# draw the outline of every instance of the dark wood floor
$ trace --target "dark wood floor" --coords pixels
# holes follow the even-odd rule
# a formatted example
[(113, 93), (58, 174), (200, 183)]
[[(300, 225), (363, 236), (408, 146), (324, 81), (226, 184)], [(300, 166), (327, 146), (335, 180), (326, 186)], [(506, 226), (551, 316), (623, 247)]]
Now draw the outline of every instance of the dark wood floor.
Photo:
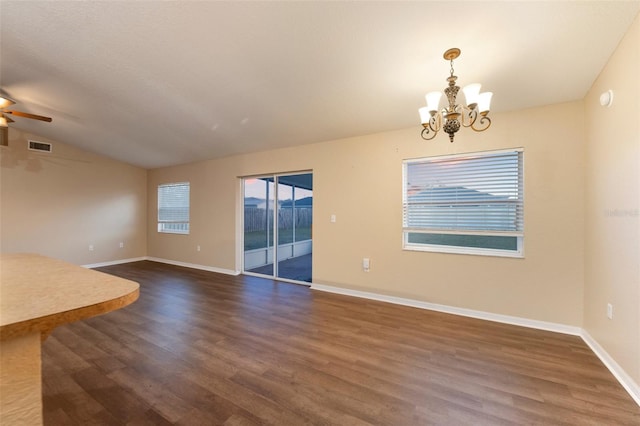
[(510, 425), (517, 424), (612, 425), (617, 424), (640, 425), (640, 409), (580, 338), (320, 292), (301, 286), (252, 277), (235, 277), (150, 262), (140, 262), (103, 268), (99, 270), (139, 281), (142, 287), (139, 301), (121, 310), (58, 328), (43, 344), (44, 419), (46, 425), (144, 425), (253, 425), (260, 424), (289, 425)]

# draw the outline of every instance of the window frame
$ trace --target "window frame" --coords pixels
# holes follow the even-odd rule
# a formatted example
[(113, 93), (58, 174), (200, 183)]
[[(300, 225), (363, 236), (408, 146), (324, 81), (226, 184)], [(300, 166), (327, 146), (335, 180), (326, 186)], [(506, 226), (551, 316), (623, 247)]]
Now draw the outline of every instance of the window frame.
[[(159, 184), (157, 188), (157, 232), (160, 233), (184, 235), (190, 235), (190, 206), (191, 202), (190, 187), (190, 182), (186, 181), (184, 182), (174, 182)], [(186, 186), (187, 190), (187, 199), (188, 203), (187, 208), (187, 220), (175, 220), (161, 219), (160, 215), (161, 203), (160, 205), (161, 193), (162, 188), (174, 187), (178, 186)], [(186, 224), (186, 229), (169, 229), (164, 226), (170, 224)]]
[[(490, 256), (524, 258), (524, 179), (525, 173), (524, 148), (511, 148), (500, 150), (482, 151), (448, 155), (424, 157), (403, 160), (402, 181), (402, 207), (403, 211), (402, 236), (402, 250), (415, 251)], [(473, 157), (498, 155), (511, 153), (518, 154), (518, 173), (519, 203), (515, 208), (521, 208), (521, 228), (513, 231), (491, 230), (441, 229), (432, 228), (412, 227), (407, 227), (407, 211), (409, 204), (407, 200), (408, 194), (408, 187), (407, 183), (408, 175), (408, 165), (414, 163), (454, 159), (462, 161)], [(410, 242), (409, 238), (410, 234), (450, 235), (495, 236), (516, 237), (516, 250), (450, 245), (446, 245)]]

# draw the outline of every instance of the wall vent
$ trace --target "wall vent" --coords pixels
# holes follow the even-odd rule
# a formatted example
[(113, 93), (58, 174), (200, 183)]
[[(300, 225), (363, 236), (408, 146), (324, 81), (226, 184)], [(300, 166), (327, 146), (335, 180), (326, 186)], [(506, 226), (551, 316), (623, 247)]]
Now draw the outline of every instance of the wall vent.
[(42, 142), (38, 141), (28, 140), (28, 149), (30, 150), (49, 153), (52, 152), (52, 144), (47, 142)]

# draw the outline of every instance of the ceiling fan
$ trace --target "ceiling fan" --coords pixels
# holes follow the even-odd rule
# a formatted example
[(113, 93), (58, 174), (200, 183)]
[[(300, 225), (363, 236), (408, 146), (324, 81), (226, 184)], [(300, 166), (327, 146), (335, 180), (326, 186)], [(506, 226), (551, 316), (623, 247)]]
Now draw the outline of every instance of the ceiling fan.
[(5, 109), (16, 103), (15, 101), (1, 93), (0, 96), (0, 145), (4, 146), (8, 146), (8, 123), (15, 122), (10, 116), (20, 117), (38, 120), (47, 122), (51, 122), (52, 118), (44, 116), (12, 110)]

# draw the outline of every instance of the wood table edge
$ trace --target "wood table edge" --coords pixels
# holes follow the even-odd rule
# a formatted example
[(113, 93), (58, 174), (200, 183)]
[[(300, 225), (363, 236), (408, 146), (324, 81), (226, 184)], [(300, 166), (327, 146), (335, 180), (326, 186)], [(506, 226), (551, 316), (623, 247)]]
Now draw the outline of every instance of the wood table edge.
[(86, 306), (53, 314), (18, 322), (0, 326), (0, 340), (6, 340), (19, 336), (35, 332), (40, 332), (43, 340), (49, 335), (54, 328), (60, 325), (104, 314), (124, 307), (136, 301), (139, 297), (139, 284), (138, 287), (126, 294), (106, 301)]

